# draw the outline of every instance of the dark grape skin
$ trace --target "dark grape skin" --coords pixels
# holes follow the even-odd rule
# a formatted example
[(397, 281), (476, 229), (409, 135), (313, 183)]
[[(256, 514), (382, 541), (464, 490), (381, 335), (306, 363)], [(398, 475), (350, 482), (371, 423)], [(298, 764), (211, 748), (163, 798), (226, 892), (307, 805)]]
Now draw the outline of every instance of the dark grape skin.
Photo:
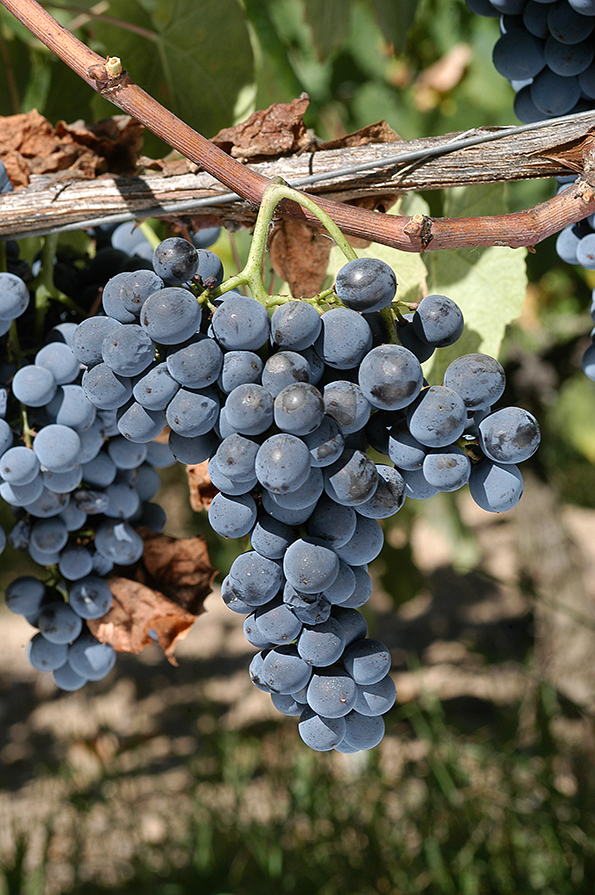
[(536, 76), (546, 66), (541, 41), (529, 32), (522, 29), (512, 29), (507, 33), (502, 35), (496, 43), (493, 52), (493, 60), (496, 70), (504, 77), (508, 79), (524, 79)]
[(339, 460), (330, 466), (324, 469), (325, 490), (330, 498), (343, 505), (355, 506), (366, 501), (372, 497), (378, 486), (378, 474), (376, 466), (370, 457), (360, 451), (345, 451)]
[(400, 345), (382, 345), (371, 350), (365, 357), (360, 366), (358, 378), (359, 385), (364, 395), (373, 406), (383, 410), (397, 410), (408, 406), (419, 394), (423, 381), (423, 373), (419, 360), (412, 352)]
[(341, 370), (356, 369), (370, 349), (373, 341), (371, 329), (363, 316), (347, 308), (332, 308), (322, 315), (322, 329), (315, 343), (315, 348), (318, 355), (328, 366)]
[(271, 319), (271, 338), (280, 348), (292, 351), (300, 351), (312, 345), (318, 336), (322, 327), (320, 315), (313, 306), (300, 301), (291, 301), (275, 309)]
[(412, 324), (414, 313), (408, 313), (397, 319), (397, 334), (400, 342), (403, 346), (411, 351), (418, 359), (422, 363), (429, 359), (435, 351), (435, 347), (426, 341), (420, 338), (415, 332)]
[(487, 457), (497, 463), (510, 464), (517, 464), (530, 458), (537, 451), (540, 441), (540, 431), (535, 417), (527, 411), (517, 407), (505, 407), (498, 410), (484, 418), (479, 424), (480, 445)]
[(453, 443), (463, 434), (467, 420), (467, 411), (462, 398), (455, 391), (444, 386), (428, 386), (421, 394), (414, 404), (409, 408), (408, 417), (408, 423), (410, 434), (425, 446), (432, 448), (444, 447)]
[(457, 304), (451, 299), (446, 296), (437, 294), (426, 295), (419, 304), (412, 318), (413, 327), (417, 337), (435, 347), (444, 347), (454, 344), (462, 334), (464, 325), (463, 316)]
[(394, 298), (397, 286), (396, 276), (391, 268), (384, 261), (374, 258), (359, 258), (350, 261), (341, 268), (337, 275), (335, 289), (337, 295), (344, 305), (352, 310), (368, 313), (383, 309), (389, 306)]
[(492, 406), (503, 394), (506, 382), (504, 370), (499, 362), (491, 356), (479, 353), (461, 356), (453, 361), (446, 370), (444, 376), (444, 385), (456, 391), (462, 398), (468, 410), (472, 410)]
[(155, 249), (153, 255), (153, 266), (155, 271), (165, 282), (178, 284), (190, 281), (198, 269), (198, 251), (192, 243), (180, 237), (171, 237), (162, 241)]
[(469, 481), (469, 488), (472, 498), (484, 511), (500, 513), (512, 509), (521, 497), (523, 489), (523, 483), (522, 474), (516, 465), (512, 464), (502, 465), (486, 459), (472, 469)]
[(197, 251), (198, 260), (196, 274), (203, 286), (210, 290), (215, 288), (220, 285), (223, 280), (224, 274), (223, 266), (219, 257), (214, 252), (200, 247)]

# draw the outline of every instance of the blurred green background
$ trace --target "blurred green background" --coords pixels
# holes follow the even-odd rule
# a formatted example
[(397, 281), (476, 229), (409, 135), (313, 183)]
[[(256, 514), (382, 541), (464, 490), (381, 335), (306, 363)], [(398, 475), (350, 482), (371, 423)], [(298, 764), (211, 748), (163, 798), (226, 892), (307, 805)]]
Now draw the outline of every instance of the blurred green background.
[[(464, 493), (405, 507), (386, 529), (386, 545), (375, 565), (375, 592), (365, 611), (371, 633), (391, 648), (398, 705), (386, 716), (387, 736), (377, 750), (354, 756), (312, 753), (299, 741), (295, 721), (278, 715), (248, 680), (249, 647), (241, 637), (241, 619), (224, 609), (214, 593), (179, 654), (179, 668), (168, 666), (157, 651), (120, 658), (110, 678), (66, 695), (28, 668), (23, 654), (31, 629), (2, 609), (3, 646), (0, 652), (0, 894), (123, 893), (246, 895), (287, 893), (327, 895), (475, 895), (592, 893), (595, 865), (593, 681), (595, 677), (595, 387), (580, 373), (580, 357), (589, 343), (592, 273), (560, 263), (551, 238), (527, 256), (528, 287), (523, 313), (508, 327), (500, 356), (509, 376), (505, 402), (523, 405), (538, 417), (544, 438), (538, 455), (526, 464), (526, 492), (518, 507), (501, 519), (473, 508)], [(44, 5), (99, 53), (120, 56), (136, 81), (207, 137), (271, 103), (310, 94), (307, 124), (321, 139), (331, 139), (383, 118), (405, 139), (514, 122), (512, 90), (490, 65), (498, 21), (472, 15), (462, 0), (115, 0), (81, 3)], [(51, 121), (98, 120), (116, 110), (91, 92), (0, 7), (0, 115), (37, 109)], [(169, 514), (168, 534), (205, 534), (213, 564), (224, 573), (241, 545), (223, 543), (209, 534), (203, 515), (190, 512), (183, 469), (164, 470), (161, 499)], [(527, 207), (553, 194), (554, 182), (515, 183), (505, 189), (511, 209)], [(2, 584), (29, 567), (9, 549), (1, 559)], [(149, 135), (144, 151), (162, 157), (169, 149)], [(227, 235), (217, 245), (230, 271), (234, 261)], [(445, 197), (429, 192), (423, 197), (438, 214)], [(237, 234), (238, 252), (246, 250), (246, 234)]]

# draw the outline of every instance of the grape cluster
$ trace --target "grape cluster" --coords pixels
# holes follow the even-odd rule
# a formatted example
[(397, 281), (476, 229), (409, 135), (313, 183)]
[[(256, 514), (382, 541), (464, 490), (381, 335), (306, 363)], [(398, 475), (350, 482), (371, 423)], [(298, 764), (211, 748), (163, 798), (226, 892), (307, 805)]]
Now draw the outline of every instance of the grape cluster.
[[(580, 222), (568, 226), (559, 233), (556, 240), (556, 252), (563, 262), (573, 265), (579, 265), (588, 270), (595, 270), (595, 215), (591, 215)], [(582, 360), (582, 367), (585, 374), (589, 379), (595, 381), (595, 328), (590, 333), (591, 343), (584, 353)], [(568, 189), (575, 181), (574, 175), (563, 178), (557, 178), (560, 183), (559, 190)], [(592, 292), (590, 312), (595, 325), (595, 288)]]
[[(514, 107), (517, 118), (527, 123), (555, 116), (592, 109), (595, 104), (595, 0), (466, 0), (471, 11), (484, 16), (500, 16), (501, 35), (494, 48), (493, 59), (496, 70), (510, 80), (516, 92)], [(563, 229), (556, 238), (556, 251), (561, 260), (568, 264), (579, 265), (588, 270), (595, 270), (595, 214)], [(582, 366), (586, 376), (595, 382), (595, 328), (591, 333), (591, 344), (584, 353)], [(560, 191), (569, 188), (577, 178), (573, 175), (557, 178)], [(595, 323), (595, 290), (592, 291), (591, 315)]]
[[(384, 735), (383, 715), (395, 702), (390, 653), (382, 643), (366, 637), (367, 627), (359, 608), (369, 599), (373, 586), (367, 568), (383, 547), (381, 522), (399, 512), (407, 496), (419, 500), (469, 484), (472, 496), (483, 508), (497, 513), (513, 506), (521, 496), (522, 478), (516, 464), (532, 456), (540, 441), (536, 419), (518, 407), (492, 408), (504, 391), (504, 372), (497, 360), (481, 354), (463, 356), (449, 366), (442, 386), (427, 386), (420, 365), (436, 348), (454, 344), (465, 324), (458, 305), (444, 295), (428, 295), (411, 314), (396, 317), (390, 308), (398, 285), (393, 270), (377, 259), (350, 260), (337, 274), (335, 291), (341, 305), (320, 311), (309, 302), (290, 300), (277, 304), (271, 316), (259, 301), (235, 291), (216, 290), (224, 275), (217, 257), (175, 237), (155, 249), (152, 273), (120, 274), (108, 282), (102, 296), (105, 316), (83, 321), (72, 337), (74, 355), (86, 366), (81, 387), (94, 406), (114, 413), (123, 439), (143, 445), (169, 424), (169, 447), (175, 459), (190, 464), (208, 461), (208, 474), (217, 491), (207, 514), (212, 529), (223, 538), (250, 538), (250, 549), (236, 558), (222, 584), (222, 598), (231, 610), (245, 614), (244, 633), (258, 651), (249, 668), (253, 683), (269, 693), (280, 712), (299, 716), (299, 734), (312, 749), (351, 752), (374, 747)], [(385, 313), (395, 327), (401, 344), (388, 342)], [(375, 462), (368, 452), (370, 447), (385, 457)]]
[[(57, 323), (34, 356), (24, 361), (11, 323), (29, 308), (27, 285), (12, 272), (0, 276), (0, 321), (4, 321), (5, 389), (0, 394), (0, 494), (17, 516), (9, 541), (51, 571), (45, 583), (30, 575), (16, 579), (7, 591), (7, 605), (38, 629), (27, 650), (33, 667), (52, 672), (57, 685), (69, 691), (106, 675), (114, 664), (114, 650), (91, 636), (85, 621), (102, 617), (112, 602), (105, 578), (115, 566), (133, 565), (142, 554), (141, 524), (159, 533), (166, 522), (162, 508), (151, 502), (159, 486), (158, 466), (207, 462), (209, 477), (217, 492), (207, 513), (212, 529), (223, 538), (250, 538), (250, 548), (236, 558), (221, 586), (227, 607), (246, 616), (243, 632), (256, 649), (249, 675), (283, 713), (299, 716), (299, 734), (312, 749), (351, 752), (374, 747), (384, 735), (383, 718), (396, 699), (388, 648), (368, 635), (361, 609), (373, 592), (368, 567), (384, 545), (381, 521), (398, 513), (407, 498), (421, 499), (468, 484), (474, 500), (487, 511), (499, 512), (514, 506), (523, 491), (518, 465), (536, 451), (540, 433), (534, 417), (518, 407), (493, 408), (504, 392), (504, 371), (496, 359), (480, 354), (461, 356), (447, 368), (442, 385), (427, 385), (421, 365), (436, 349), (454, 344), (465, 326), (459, 307), (445, 295), (427, 295), (411, 313), (395, 313), (396, 276), (386, 263), (372, 258), (351, 260), (339, 271), (330, 302), (274, 299), (269, 310), (254, 298), (224, 286), (221, 259), (202, 245), (217, 232), (163, 240), (148, 259), (143, 235), (128, 224), (111, 232), (111, 252), (120, 245), (135, 257), (103, 282), (101, 313), (81, 321)], [(168, 443), (154, 441), (168, 426)]]
[(499, 16), (501, 35), (493, 50), (493, 60), (496, 70), (510, 81), (516, 93), (514, 107), (517, 118), (526, 123), (591, 109), (595, 100), (595, 0), (466, 0), (471, 11), (484, 16)]
[(100, 618), (109, 611), (112, 601), (112, 593), (106, 581), (96, 575), (88, 575), (67, 585), (67, 603), (63, 596), (64, 584), (60, 589), (47, 586), (34, 576), (22, 576), (10, 582), (5, 594), (6, 606), (14, 612), (23, 615), (31, 625), (39, 629), (27, 646), (27, 657), (32, 666), (39, 671), (52, 672), (54, 680), (59, 688), (68, 691), (77, 690), (90, 680), (96, 681), (105, 677), (115, 665), (116, 653), (111, 645), (102, 643), (93, 636), (85, 625), (86, 620)]
[[(54, 672), (55, 681), (62, 689), (76, 689), (88, 679), (97, 679), (112, 668), (114, 656), (111, 646), (99, 644), (87, 629), (86, 620), (106, 614), (112, 594), (104, 579), (117, 566), (131, 565), (141, 557), (144, 542), (136, 529), (142, 525), (160, 533), (166, 523), (163, 508), (151, 502), (161, 484), (156, 468), (175, 462), (166, 444), (134, 444), (119, 433), (114, 412), (97, 408), (88, 400), (80, 383), (83, 367), (71, 347), (77, 323), (62, 322), (48, 331), (45, 342), (29, 363), (19, 344), (28, 339), (29, 292), (26, 283), (12, 272), (0, 273), (0, 353), (2, 377), (0, 392), (0, 497), (12, 510), (16, 520), (8, 533), (8, 540), (15, 549), (26, 551), (37, 564), (48, 569), (45, 583), (31, 576), (15, 580), (7, 590), (6, 604), (39, 629), (27, 651), (33, 667)], [(0, 552), (6, 547), (7, 534), (0, 527)], [(94, 656), (91, 669), (86, 668), (87, 654)]]

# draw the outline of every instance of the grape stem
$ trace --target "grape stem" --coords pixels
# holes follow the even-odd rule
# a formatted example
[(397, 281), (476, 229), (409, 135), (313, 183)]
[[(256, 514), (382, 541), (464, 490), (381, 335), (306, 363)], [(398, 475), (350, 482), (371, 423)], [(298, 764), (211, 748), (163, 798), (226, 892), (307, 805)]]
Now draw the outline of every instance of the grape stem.
[(26, 447), (32, 449), (33, 439), (33, 431), (29, 425), (27, 410), (25, 405), (21, 404), (21, 415), (23, 432), (22, 430), (22, 437)]
[[(566, 226), (595, 213), (595, 191), (589, 182), (593, 167), (592, 154), (586, 153), (583, 163), (585, 174), (572, 190), (567, 190), (530, 210), (501, 215), (464, 218), (439, 219), (422, 216), (404, 217), (382, 214), (318, 197), (315, 204), (326, 211), (345, 234), (411, 252), (497, 245), (513, 247), (531, 247)], [(33, 34), (84, 80), (87, 85), (132, 117), (245, 200), (256, 206), (260, 204), (269, 179), (243, 165), (187, 125), (134, 83), (124, 70), (114, 77), (109, 72), (103, 59), (61, 25), (35, 0), (0, 0), (2, 4)], [(277, 212), (281, 217), (304, 221), (314, 226), (320, 226), (320, 219), (310, 208), (294, 199), (282, 199)]]
[[(213, 297), (217, 297), (238, 287), (248, 286), (253, 297), (269, 310), (294, 299), (290, 297), (269, 294), (264, 285), (262, 273), (264, 255), (267, 249), (267, 241), (276, 208), (284, 200), (293, 201), (310, 210), (326, 229), (348, 261), (355, 260), (358, 256), (335, 222), (309, 197), (297, 192), (286, 184), (282, 179), (278, 178), (268, 184), (264, 191), (260, 208), (256, 220), (247, 261), (242, 271), (222, 284), (209, 294)], [(320, 314), (329, 303), (343, 306), (332, 287), (309, 299), (303, 299), (314, 305)], [(380, 312), (384, 323), (389, 343), (399, 343), (394, 317), (390, 308), (386, 308)]]
[(153, 249), (157, 248), (161, 241), (151, 226), (148, 221), (144, 221), (139, 224), (139, 229), (145, 237)]
[(85, 312), (70, 298), (56, 289), (54, 282), (54, 263), (58, 244), (59, 234), (50, 232), (43, 240), (40, 270), (33, 284), (35, 295), (35, 331), (37, 343), (43, 342), (45, 330), (45, 320), (50, 300), (58, 301), (79, 315), (85, 316)]
[(55, 290), (53, 275), (54, 264), (58, 241), (58, 234), (48, 234), (43, 241), (40, 270), (34, 284), (35, 298), (35, 331), (38, 341), (43, 340), (44, 325), (50, 297)]
[(322, 223), (343, 253), (349, 262), (358, 256), (336, 224), (311, 198), (291, 189), (283, 180), (279, 179), (269, 183), (263, 193), (262, 200), (256, 221), (246, 264), (241, 272), (210, 293), (216, 297), (245, 284), (250, 289), (252, 296), (268, 308), (282, 303), (279, 296), (270, 296), (264, 286), (262, 278), (263, 259), (267, 248), (267, 240), (275, 211), (280, 202), (286, 199), (293, 201), (306, 208)]

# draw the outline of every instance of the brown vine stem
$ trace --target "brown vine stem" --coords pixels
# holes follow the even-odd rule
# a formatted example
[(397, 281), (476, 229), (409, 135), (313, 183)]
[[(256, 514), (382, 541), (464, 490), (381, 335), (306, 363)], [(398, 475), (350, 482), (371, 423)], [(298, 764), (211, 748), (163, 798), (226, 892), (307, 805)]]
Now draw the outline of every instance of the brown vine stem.
[[(410, 218), (383, 215), (318, 197), (315, 201), (336, 223), (345, 234), (412, 252), (498, 245), (513, 247), (532, 246), (567, 226), (595, 212), (595, 192), (586, 180), (532, 209), (512, 214), (463, 218)], [(4, 6), (93, 89), (131, 116), (241, 197), (256, 206), (260, 204), (268, 179), (243, 166), (179, 119), (133, 82), (125, 71), (111, 79), (105, 67), (105, 61), (63, 27), (34, 0), (0, 0)], [(293, 202), (283, 201), (277, 208), (278, 216), (306, 220), (314, 226), (320, 226), (314, 215)], [(584, 165), (590, 174), (591, 159), (587, 158)]]

